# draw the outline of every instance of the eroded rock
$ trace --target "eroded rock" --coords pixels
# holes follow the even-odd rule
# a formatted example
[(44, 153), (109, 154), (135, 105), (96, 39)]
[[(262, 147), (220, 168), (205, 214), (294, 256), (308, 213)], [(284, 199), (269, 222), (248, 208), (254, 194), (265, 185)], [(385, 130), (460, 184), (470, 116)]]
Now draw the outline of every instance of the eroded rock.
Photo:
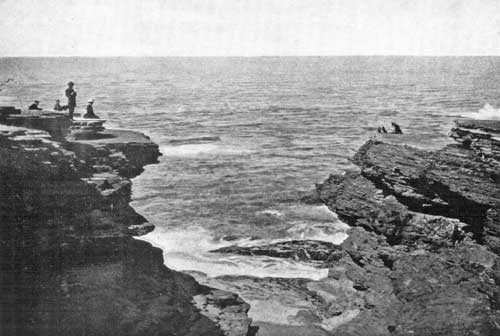
[[(58, 142), (46, 132), (0, 125), (0, 231), (1, 256), (0, 303), (2, 333), (10, 335), (244, 335), (243, 330), (251, 324), (246, 315), (248, 307), (239, 297), (231, 297), (242, 308), (237, 312), (227, 307), (222, 309), (217, 323), (202, 314), (192, 301), (194, 296), (206, 293), (209, 289), (200, 285), (190, 276), (170, 270), (164, 266), (162, 251), (145, 242), (134, 239), (131, 234), (143, 234), (152, 230), (152, 225), (130, 207), (131, 183), (129, 179), (142, 171), (144, 165), (156, 162), (159, 154), (158, 147), (143, 135), (133, 132), (110, 131), (107, 137), (80, 142)], [(221, 305), (221, 295), (211, 298), (215, 305)]]
[(323, 261), (332, 260), (340, 258), (341, 252), (338, 246), (328, 242), (313, 240), (292, 240), (271, 244), (246, 247), (234, 245), (210, 251), (216, 253), (228, 253), (244, 255), (262, 255), (281, 258), (290, 258), (295, 260), (318, 261)]
[(356, 291), (361, 292), (364, 303), (357, 316), (335, 328), (335, 335), (500, 335), (499, 276), (499, 235), (500, 168), (497, 151), (498, 122), (461, 121), (451, 134), (460, 145), (449, 145), (437, 152), (428, 152), (407, 146), (370, 141), (360, 148), (352, 160), (360, 167), (360, 171), (331, 176), (317, 188), (323, 202), (345, 222), (357, 228), (348, 231), (349, 237), (340, 245), (349, 257), (330, 264), (329, 277), (351, 280)]

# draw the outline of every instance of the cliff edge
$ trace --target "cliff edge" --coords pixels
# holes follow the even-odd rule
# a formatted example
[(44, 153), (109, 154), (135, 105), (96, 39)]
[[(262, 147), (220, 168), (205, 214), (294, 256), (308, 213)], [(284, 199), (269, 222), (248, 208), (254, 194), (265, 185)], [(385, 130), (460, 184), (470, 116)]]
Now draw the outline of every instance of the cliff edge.
[(340, 175), (333, 175), (317, 188), (322, 201), (344, 221), (353, 227), (342, 247), (346, 253), (347, 267), (341, 270), (338, 263), (331, 265), (336, 274), (357, 283), (364, 299), (364, 304), (355, 318), (337, 329), (337, 335), (500, 335), (500, 329), (500, 215), (500, 155), (499, 146), (500, 124), (495, 121), (459, 120), (449, 135), (459, 143), (451, 144), (435, 152), (426, 151), (400, 144), (392, 144), (371, 140), (361, 147), (352, 159), (360, 170)]
[[(9, 335), (246, 335), (250, 324), (247, 314), (249, 306), (234, 294), (202, 286), (191, 277), (165, 268), (161, 250), (132, 237), (151, 231), (154, 227), (128, 205), (131, 199), (131, 178), (141, 173), (145, 165), (155, 163), (160, 155), (157, 145), (141, 133), (119, 130), (106, 130), (81, 140), (62, 130), (68, 125), (65, 117), (49, 116), (50, 127), (44, 130), (47, 121), (42, 117), (17, 117), (2, 121), (10, 125), (0, 125), (0, 183), (1, 271), (0, 302), (1, 334)], [(33, 128), (17, 127), (36, 124)]]
[(314, 281), (306, 279), (230, 279), (250, 287), (253, 282), (265, 283), (270, 297), (275, 296), (278, 303), (284, 295), (290, 301), (296, 298), (293, 310), (278, 329), (287, 335), (342, 336), (439, 336), (500, 335), (500, 123), (496, 121), (460, 120), (449, 135), (458, 142), (436, 151), (428, 151), (396, 143), (398, 137), (386, 137), (394, 143), (370, 140), (359, 149), (352, 159), (358, 169), (338, 175), (332, 175), (317, 187), (318, 202), (325, 204), (352, 228), (347, 230), (348, 237), (339, 245), (316, 241), (292, 240), (261, 246), (243, 247), (233, 245), (212, 252), (261, 255), (313, 262), (319, 267), (328, 269), (328, 277)]

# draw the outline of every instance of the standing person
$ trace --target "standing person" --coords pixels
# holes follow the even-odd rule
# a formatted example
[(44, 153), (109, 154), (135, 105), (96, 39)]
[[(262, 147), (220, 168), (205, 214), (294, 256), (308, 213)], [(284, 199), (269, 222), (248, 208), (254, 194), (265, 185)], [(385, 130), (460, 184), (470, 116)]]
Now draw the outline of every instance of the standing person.
[(65, 94), (68, 99), (68, 104), (69, 116), (72, 120), (73, 118), (74, 110), (76, 106), (76, 98), (77, 94), (75, 90), (73, 89), (74, 83), (70, 81), (68, 84), (68, 88), (66, 89)]

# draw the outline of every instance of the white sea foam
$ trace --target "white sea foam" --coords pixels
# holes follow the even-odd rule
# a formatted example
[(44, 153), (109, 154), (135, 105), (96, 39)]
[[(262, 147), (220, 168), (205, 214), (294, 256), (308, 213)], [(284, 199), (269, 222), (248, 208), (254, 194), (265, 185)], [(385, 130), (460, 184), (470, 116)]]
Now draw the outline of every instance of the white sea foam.
[(496, 108), (487, 103), (483, 106), (483, 107), (476, 112), (468, 112), (461, 114), (461, 116), (469, 118), (478, 119), (499, 119), (500, 121), (500, 108)]
[[(287, 230), (288, 235), (285, 239), (272, 240), (273, 243), (292, 239), (295, 240), (318, 240), (328, 242), (335, 244), (341, 244), (348, 236), (346, 232), (349, 226), (338, 219), (337, 215), (331, 211), (324, 205), (318, 205), (296, 204), (278, 210), (274, 209), (270, 209), (262, 211), (260, 213), (269, 215), (284, 219), (293, 226)], [(245, 245), (256, 245), (261, 242), (250, 241)]]
[(188, 144), (176, 146), (162, 146), (160, 150), (164, 156), (171, 157), (190, 157), (202, 155), (237, 155), (250, 154), (252, 151), (246, 148), (241, 148), (211, 143), (204, 143), (202, 144)]
[(266, 210), (258, 212), (258, 214), (267, 215), (279, 218), (281, 218), (283, 217), (283, 213), (279, 212), (281, 211), (271, 209), (267, 209), (269, 210)]
[(336, 215), (323, 205), (293, 205), (277, 209), (262, 210), (261, 213), (282, 218), (292, 219), (289, 223), (293, 225), (287, 230), (286, 237), (275, 239), (254, 239), (247, 237), (229, 241), (222, 239), (215, 239), (208, 230), (198, 227), (179, 230), (165, 227), (159, 227), (149, 234), (139, 238), (149, 242), (163, 250), (165, 263), (168, 267), (180, 271), (195, 271), (204, 273), (211, 278), (224, 275), (243, 275), (257, 277), (306, 278), (317, 280), (328, 276), (328, 269), (316, 268), (314, 264), (285, 259), (262, 256), (248, 256), (211, 253), (209, 251), (232, 245), (245, 247), (258, 246), (291, 240), (318, 240), (338, 244), (347, 238), (346, 231), (349, 227), (338, 219)]
[(336, 222), (340, 222), (337, 216), (334, 212), (330, 211), (327, 206), (322, 204), (320, 205), (296, 204), (288, 207), (287, 212), (292, 216), (296, 217), (315, 221)]
[(341, 244), (348, 236), (346, 232), (345, 232), (348, 226), (344, 224), (338, 224), (332, 227), (331, 223), (318, 223), (312, 225), (308, 223), (298, 223), (288, 230), (287, 231), (292, 239), (301, 240), (316, 240), (323, 241), (335, 244)]
[(255, 277), (307, 278), (317, 280), (328, 276), (328, 269), (318, 268), (313, 265), (284, 259), (261, 256), (246, 256), (209, 253), (208, 251), (240, 242), (228, 242), (221, 240), (215, 240), (211, 237), (209, 232), (201, 228), (187, 230), (169, 231), (158, 228), (149, 234), (138, 238), (147, 241), (162, 249), (166, 266), (179, 271), (196, 271), (206, 273), (210, 278), (225, 275), (243, 275)]

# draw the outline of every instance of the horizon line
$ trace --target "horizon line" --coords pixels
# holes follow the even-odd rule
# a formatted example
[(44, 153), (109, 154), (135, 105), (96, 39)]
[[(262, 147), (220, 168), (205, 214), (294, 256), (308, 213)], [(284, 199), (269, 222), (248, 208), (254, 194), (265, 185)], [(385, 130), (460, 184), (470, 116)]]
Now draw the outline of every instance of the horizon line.
[(453, 54), (409, 54), (344, 54), (316, 55), (312, 54), (310, 55), (155, 55), (157, 56), (151, 55), (0, 55), (0, 58), (256, 58), (303, 57), (363, 57), (500, 57), (500, 54), (459, 54), (461, 55)]

